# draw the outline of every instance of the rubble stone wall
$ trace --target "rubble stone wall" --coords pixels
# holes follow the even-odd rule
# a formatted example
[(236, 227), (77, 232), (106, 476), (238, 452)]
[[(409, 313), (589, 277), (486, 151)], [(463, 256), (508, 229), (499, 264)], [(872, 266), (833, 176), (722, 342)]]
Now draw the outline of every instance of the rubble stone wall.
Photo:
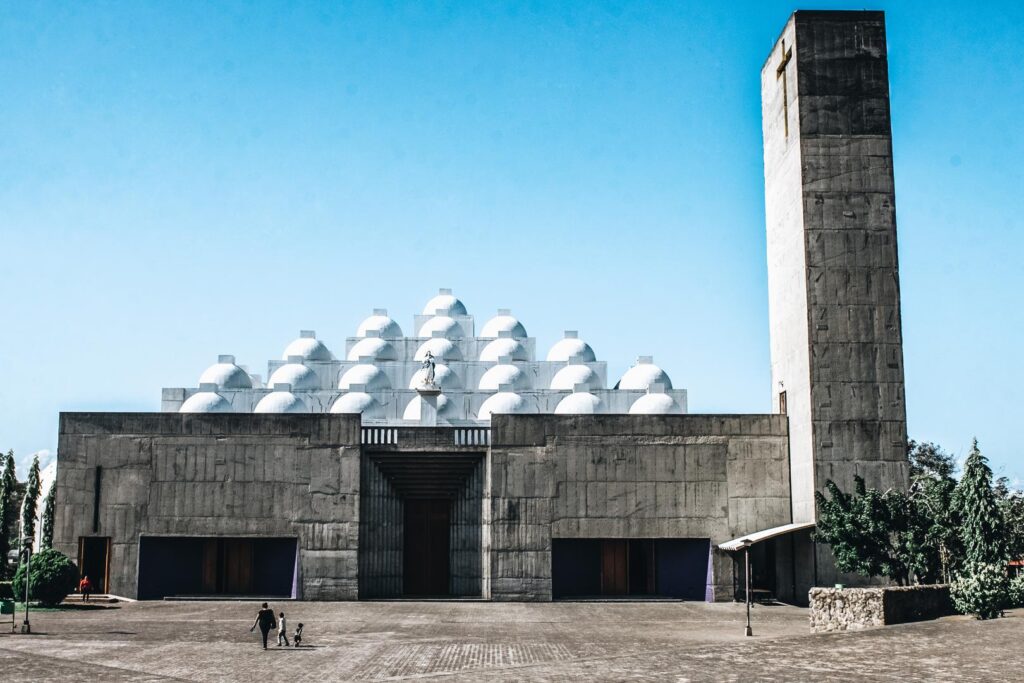
[(870, 588), (814, 588), (810, 590), (810, 623), (812, 632), (826, 632), (860, 630), (886, 625), (934, 619), (954, 613), (947, 584), (925, 586)]

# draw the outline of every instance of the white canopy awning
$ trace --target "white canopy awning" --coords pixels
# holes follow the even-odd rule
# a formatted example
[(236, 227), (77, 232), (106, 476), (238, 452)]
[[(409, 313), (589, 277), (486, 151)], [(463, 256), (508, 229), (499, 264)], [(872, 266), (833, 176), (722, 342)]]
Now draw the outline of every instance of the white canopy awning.
[(779, 536), (797, 531), (813, 528), (816, 524), (813, 522), (805, 522), (803, 523), (793, 523), (760, 531), (750, 534), (719, 544), (718, 547), (723, 550), (730, 552), (740, 550), (747, 546)]

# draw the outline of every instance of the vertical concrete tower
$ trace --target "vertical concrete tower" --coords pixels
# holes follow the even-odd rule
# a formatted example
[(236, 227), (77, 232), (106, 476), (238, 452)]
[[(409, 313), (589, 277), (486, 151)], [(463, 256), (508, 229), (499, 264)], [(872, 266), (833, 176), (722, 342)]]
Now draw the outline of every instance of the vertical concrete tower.
[(883, 12), (857, 11), (797, 11), (789, 19), (761, 72), (766, 204), (772, 376), (775, 410), (789, 414), (793, 511), (794, 522), (815, 521), (814, 493), (830, 478), (848, 491), (856, 474), (880, 489), (906, 485), (906, 420), (886, 40)]

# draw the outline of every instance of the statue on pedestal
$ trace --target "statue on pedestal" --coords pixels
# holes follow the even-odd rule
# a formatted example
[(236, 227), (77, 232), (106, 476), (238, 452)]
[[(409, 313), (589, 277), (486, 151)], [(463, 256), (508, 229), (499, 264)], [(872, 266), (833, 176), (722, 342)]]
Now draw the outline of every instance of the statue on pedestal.
[(426, 371), (423, 383), (424, 387), (435, 387), (435, 366), (436, 365), (433, 354), (429, 351), (427, 351), (423, 360), (421, 367)]

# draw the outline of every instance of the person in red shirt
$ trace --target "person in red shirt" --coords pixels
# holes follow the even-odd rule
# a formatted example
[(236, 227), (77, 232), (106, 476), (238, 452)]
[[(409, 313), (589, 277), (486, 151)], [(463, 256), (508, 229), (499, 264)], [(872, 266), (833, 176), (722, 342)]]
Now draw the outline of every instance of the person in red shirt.
[(79, 584), (79, 591), (83, 597), (83, 601), (88, 601), (90, 595), (92, 591), (92, 585), (88, 577), (89, 576), (84, 576), (81, 580)]

